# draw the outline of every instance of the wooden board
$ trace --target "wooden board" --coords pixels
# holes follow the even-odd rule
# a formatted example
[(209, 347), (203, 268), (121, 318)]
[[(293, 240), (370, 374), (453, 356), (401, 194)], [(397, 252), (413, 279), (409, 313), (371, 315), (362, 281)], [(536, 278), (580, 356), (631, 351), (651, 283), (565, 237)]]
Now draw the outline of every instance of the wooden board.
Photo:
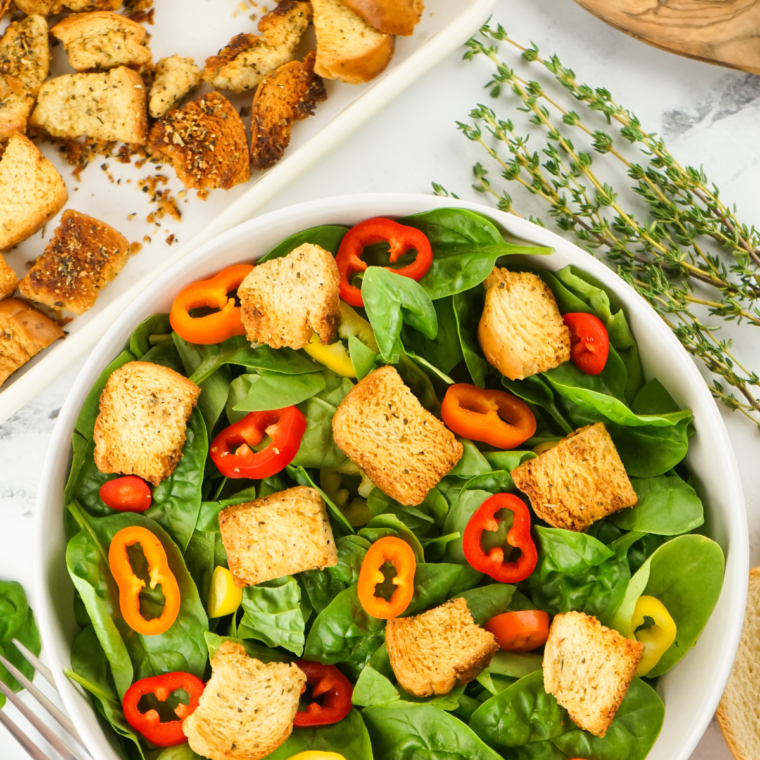
[(579, 5), (610, 25), (644, 42), (667, 51), (715, 64), (760, 74), (760, 0), (575, 0)]

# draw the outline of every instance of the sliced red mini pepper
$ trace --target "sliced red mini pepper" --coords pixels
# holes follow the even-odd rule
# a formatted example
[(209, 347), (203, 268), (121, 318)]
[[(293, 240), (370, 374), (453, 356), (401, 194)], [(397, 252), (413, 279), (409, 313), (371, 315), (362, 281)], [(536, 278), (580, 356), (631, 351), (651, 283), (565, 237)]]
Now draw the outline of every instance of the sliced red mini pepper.
[(316, 701), (309, 704), (306, 710), (297, 712), (294, 721), (294, 726), (301, 727), (323, 726), (339, 722), (348, 715), (352, 706), (352, 699), (353, 687), (349, 680), (333, 665), (326, 665), (316, 662), (300, 660), (295, 664), (306, 674), (308, 685), (312, 686), (312, 692), (311, 696), (315, 699), (324, 695), (321, 704)]
[[(125, 717), (128, 723), (150, 742), (160, 747), (178, 746), (187, 740), (182, 728), (183, 721), (198, 708), (199, 699), (205, 688), (205, 683), (194, 675), (182, 672), (174, 672), (144, 679), (135, 682), (125, 693), (122, 704)], [(188, 704), (178, 704), (174, 710), (179, 719), (162, 723), (158, 712), (153, 708), (141, 713), (138, 705), (143, 696), (153, 694), (159, 702), (166, 702), (171, 694), (180, 690), (186, 692), (189, 698)]]
[(364, 304), (360, 289), (350, 283), (355, 274), (367, 270), (368, 264), (360, 258), (364, 248), (374, 244), (385, 242), (390, 245), (390, 262), (394, 263), (405, 253), (411, 250), (416, 250), (416, 257), (413, 262), (399, 269), (387, 268), (397, 274), (419, 281), (429, 269), (433, 260), (432, 248), (428, 239), (420, 230), (383, 218), (373, 218), (360, 223), (348, 231), (342, 241), (336, 259), (340, 277), (340, 295), (345, 302), (355, 307), (362, 307)]
[(152, 500), (151, 492), (147, 483), (137, 476), (132, 475), (118, 478), (108, 481), (101, 486), (99, 493), (101, 500), (109, 507), (119, 511), (140, 513), (145, 511), (151, 506)]
[(563, 319), (571, 334), (571, 358), (574, 364), (585, 374), (596, 375), (603, 371), (609, 354), (609, 339), (607, 331), (601, 320), (594, 315), (586, 313), (570, 313), (564, 315)]
[(523, 401), (512, 395), (499, 390), (484, 390), (472, 385), (459, 383), (451, 386), (447, 390), (441, 408), (441, 415), (445, 424), (454, 432), (469, 439), (484, 442), (501, 449), (513, 449), (528, 439), (536, 432), (536, 419), (528, 406)]
[[(358, 598), (365, 611), (370, 615), (379, 619), (389, 619), (397, 617), (405, 611), (413, 598), (416, 561), (413, 550), (407, 542), (397, 537), (382, 537), (372, 545), (365, 556), (360, 569), (357, 587)], [(376, 596), (376, 586), (386, 580), (381, 568), (386, 562), (394, 567), (396, 574), (391, 583), (396, 587), (389, 600)]]
[[(280, 473), (296, 456), (307, 425), (306, 417), (294, 405), (283, 409), (263, 412), (251, 412), (238, 422), (223, 430), (212, 442), (210, 450), (211, 458), (221, 473), (229, 478), (261, 479)], [(253, 450), (263, 439), (266, 434), (272, 438), (271, 444), (261, 451), (257, 452)]]
[[(524, 580), (531, 574), (537, 564), (537, 550), (530, 534), (531, 522), (529, 510), (522, 500), (513, 494), (501, 493), (490, 497), (484, 501), (467, 524), (463, 538), (463, 551), (468, 562), (475, 569), (488, 575), (499, 582), (514, 583)], [(482, 545), (483, 532), (498, 530), (500, 519), (495, 516), (501, 509), (507, 509), (513, 512), (514, 518), (506, 537), (507, 545), (521, 550), (521, 555), (516, 562), (504, 562), (504, 547), (496, 546), (486, 553)]]
[[(212, 278), (194, 283), (183, 289), (173, 302), (170, 314), (170, 322), (173, 329), (180, 337), (189, 342), (204, 345), (220, 343), (231, 337), (245, 335), (245, 328), (242, 323), (240, 307), (236, 306), (234, 298), (230, 298), (228, 294), (237, 289), (245, 278), (253, 269), (252, 265), (240, 264), (228, 267)], [(189, 311), (201, 307), (215, 308), (219, 311), (200, 317), (192, 317)]]

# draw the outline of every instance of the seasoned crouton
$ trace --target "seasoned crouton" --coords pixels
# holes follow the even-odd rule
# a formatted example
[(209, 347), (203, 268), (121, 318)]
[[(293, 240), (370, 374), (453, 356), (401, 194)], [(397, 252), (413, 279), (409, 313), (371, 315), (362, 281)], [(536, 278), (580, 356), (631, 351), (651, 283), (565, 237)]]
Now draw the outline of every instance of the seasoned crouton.
[(49, 73), (50, 57), (48, 38), (48, 26), (46, 20), (37, 14), (11, 23), (0, 41), (0, 74), (14, 77), (22, 82), (31, 95), (36, 96)]
[(250, 158), (245, 127), (233, 105), (219, 93), (213, 92), (204, 95), (182, 108), (170, 112), (153, 126), (149, 139), (149, 151), (155, 155), (166, 157), (172, 164), (178, 177), (188, 189), (209, 190), (220, 188), (227, 190), (238, 184), (247, 182), (250, 177)]
[(268, 345), (274, 348), (289, 347), (297, 350), (308, 345), (316, 332), (323, 344), (329, 344), (334, 339), (340, 319), (339, 272), (333, 256), (318, 245), (303, 244), (284, 257), (271, 260), (254, 267), (237, 291), (241, 304), (241, 316), (249, 341)]
[(464, 599), (458, 597), (415, 617), (389, 619), (386, 630), (386, 643), (391, 666), (399, 684), (408, 692), (418, 697), (449, 693), (456, 685), (469, 683), (488, 665), (499, 646), (493, 634), (476, 625)]
[(348, 7), (363, 18), (366, 22), (378, 30), (389, 34), (401, 36), (413, 36), (415, 26), (419, 23), (424, 7), (422, 0), (344, 0)]
[(122, 366), (111, 374), (100, 397), (100, 407), (94, 430), (95, 451), (93, 457), (100, 472), (139, 476), (156, 486), (170, 476), (181, 458), (186, 436), (187, 422), (198, 400), (200, 388), (177, 372), (163, 366), (147, 362), (133, 361)]
[(643, 644), (626, 638), (599, 623), (597, 619), (580, 612), (573, 611), (554, 616), (546, 644), (543, 661), (544, 687), (547, 693), (552, 694), (578, 727), (600, 737), (604, 737), (632, 681), (644, 650)]
[(145, 40), (147, 33), (142, 25), (124, 16), (108, 11), (95, 11), (71, 15), (59, 22), (49, 30), (51, 34), (62, 42), (68, 55), (71, 66), (78, 72), (94, 69), (107, 69), (119, 66), (138, 66), (149, 63), (152, 58), (150, 50), (142, 44)]
[(65, 8), (72, 11), (77, 12), (99, 10), (118, 10), (122, 5), (122, 0), (16, 0), (15, 4), (22, 12), (28, 15), (37, 14), (44, 16), (58, 15)]
[(1, 21), (10, 4), (10, 0), (0, 0), (0, 19)]
[(484, 283), (486, 290), (485, 306), (478, 328), (478, 339), (487, 360), (503, 375), (513, 380), (522, 379), (558, 366), (570, 359), (570, 332), (564, 323), (553, 294), (547, 285), (536, 274), (511, 272), (503, 268), (495, 268)]
[(318, 102), (326, 100), (327, 96), (322, 80), (314, 71), (315, 52), (311, 51), (302, 62), (292, 61), (283, 65), (264, 79), (258, 87), (253, 102), (251, 128), (251, 154), (254, 168), (261, 170), (268, 169), (281, 159), (290, 141), (293, 120), (302, 120), (313, 114)]
[(101, 289), (117, 276), (128, 260), (131, 248), (126, 238), (106, 224), (73, 210), (67, 210), (46, 249), (20, 283), (19, 290), (23, 296), (54, 309), (64, 309), (78, 315), (83, 313), (93, 306)]
[(337, 552), (324, 501), (315, 489), (299, 486), (248, 502), (225, 508), (219, 515), (220, 531), (235, 584), (240, 587), (248, 586), (309, 570), (337, 565)]
[(350, 84), (358, 84), (370, 81), (383, 72), (390, 62), (395, 50), (395, 37), (377, 30), (356, 13), (342, 0), (312, 0), (314, 11), (314, 23), (317, 39), (316, 73), (327, 79), (338, 79)]
[(515, 485), (529, 497), (533, 509), (539, 517), (554, 527), (575, 531), (583, 531), (593, 523), (619, 510), (636, 505), (637, 499), (614, 443), (602, 422), (579, 429), (539, 456), (522, 464), (511, 473)]
[(195, 711), (183, 721), (183, 729), (192, 751), (211, 760), (258, 760), (267, 756), (280, 746), (291, 734), (301, 692), (306, 683), (306, 675), (294, 664), (273, 662), (266, 664), (248, 656), (240, 643), (224, 641), (211, 661), (212, 673)]
[(1, 253), (0, 256), (0, 301), (15, 293), (19, 280), (14, 271), (6, 262)]
[(202, 80), (202, 73), (192, 58), (182, 58), (177, 54), (167, 58), (161, 59), (156, 66), (153, 83), (149, 95), (149, 112), (153, 118), (161, 118), (174, 108), (180, 105), (182, 100), (189, 94), (198, 89)]
[(228, 45), (206, 61), (203, 74), (205, 80), (218, 89), (241, 92), (255, 88), (265, 76), (293, 58), (294, 51), (312, 19), (311, 3), (302, 0), (283, 0), (261, 19), (258, 26), (261, 36), (250, 34), (241, 34), (234, 37)]
[(20, 134), (14, 134), (10, 138), (0, 161), (0, 250), (8, 249), (32, 235), (60, 211), (69, 198), (63, 179), (54, 167), (30, 140)]
[(34, 97), (21, 81), (9, 75), (0, 75), (0, 143), (4, 143), (15, 133), (25, 133), (29, 116), (34, 106)]
[(59, 325), (25, 301), (13, 297), (0, 302), (0, 387), (9, 376), (45, 348), (65, 335)]
[(441, 421), (427, 411), (404, 383), (394, 367), (385, 366), (372, 372), (357, 384), (340, 404), (333, 418), (332, 427), (336, 444), (383, 492), (403, 504), (413, 506), (420, 504), (429, 492), (462, 458), (463, 447)]

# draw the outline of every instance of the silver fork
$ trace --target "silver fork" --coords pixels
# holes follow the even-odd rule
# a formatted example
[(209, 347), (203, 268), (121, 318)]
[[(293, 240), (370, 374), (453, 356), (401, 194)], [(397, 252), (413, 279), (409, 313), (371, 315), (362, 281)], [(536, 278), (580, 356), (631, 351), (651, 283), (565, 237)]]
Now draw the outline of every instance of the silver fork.
[[(74, 748), (63, 742), (8, 686), (0, 681), (0, 690), (64, 760), (91, 760), (77, 731), (70, 719), (6, 658), (0, 655), (0, 661), (8, 670), (54, 719), (79, 746)], [(0, 722), (16, 740), (33, 760), (51, 760), (6, 714), (0, 709)], [(29, 649), (16, 639), (12, 641), (24, 657), (46, 681), (56, 688), (52, 673)]]

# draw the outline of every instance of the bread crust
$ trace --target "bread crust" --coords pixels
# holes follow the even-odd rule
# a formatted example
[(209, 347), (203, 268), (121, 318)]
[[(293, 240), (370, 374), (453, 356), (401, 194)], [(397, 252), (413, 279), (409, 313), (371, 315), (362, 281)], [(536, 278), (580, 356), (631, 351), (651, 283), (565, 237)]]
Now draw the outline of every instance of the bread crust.
[(344, 0), (347, 6), (360, 16), (369, 24), (382, 32), (399, 36), (411, 36), (420, 20), (425, 4), (419, 0)]
[(0, 301), (12, 295), (16, 290), (19, 280), (14, 271), (7, 263), (0, 253)]

